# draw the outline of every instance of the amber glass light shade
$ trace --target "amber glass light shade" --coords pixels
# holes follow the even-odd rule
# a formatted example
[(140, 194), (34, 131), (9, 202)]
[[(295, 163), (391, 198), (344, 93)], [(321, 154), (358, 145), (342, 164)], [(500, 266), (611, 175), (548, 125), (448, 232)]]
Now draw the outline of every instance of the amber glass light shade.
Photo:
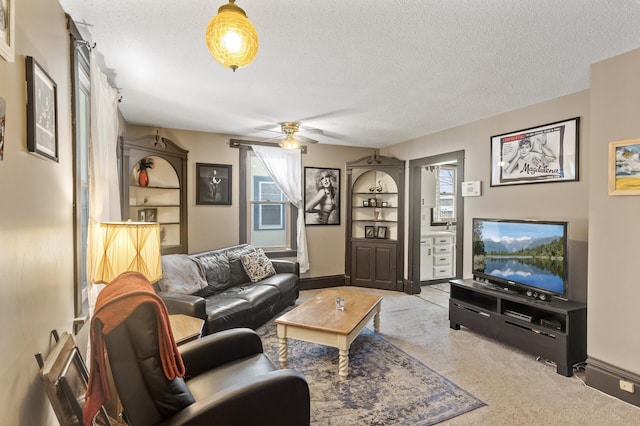
[(258, 47), (258, 38), (257, 33), (253, 25), (246, 16), (244, 10), (234, 4), (236, 0), (230, 0), (229, 3), (220, 7), (216, 16), (211, 19), (206, 31), (206, 39), (208, 47), (213, 57), (222, 65), (230, 68), (235, 72), (236, 69), (247, 65), (253, 60), (257, 53)]
[(152, 283), (158, 281), (162, 276), (159, 224), (142, 222), (114, 222), (112, 223), (100, 223), (98, 233), (99, 244), (96, 255), (96, 266), (93, 279), (95, 283), (103, 283), (107, 284), (120, 274), (129, 271), (141, 272)]

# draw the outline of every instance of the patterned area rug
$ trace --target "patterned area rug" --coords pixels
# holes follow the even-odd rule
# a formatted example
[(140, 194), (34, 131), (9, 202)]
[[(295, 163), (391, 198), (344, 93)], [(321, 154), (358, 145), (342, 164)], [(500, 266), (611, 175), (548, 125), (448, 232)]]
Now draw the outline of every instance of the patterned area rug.
[[(352, 344), (349, 353), (349, 377), (341, 382), (338, 377), (338, 350), (321, 345), (289, 339), (288, 366), (302, 373), (309, 383), (311, 399), (311, 423), (319, 425), (432, 425), (481, 407), (484, 403), (392, 344), (366, 327)], [(278, 342), (275, 324), (271, 321), (257, 331), (262, 337), (265, 354), (278, 366)]]

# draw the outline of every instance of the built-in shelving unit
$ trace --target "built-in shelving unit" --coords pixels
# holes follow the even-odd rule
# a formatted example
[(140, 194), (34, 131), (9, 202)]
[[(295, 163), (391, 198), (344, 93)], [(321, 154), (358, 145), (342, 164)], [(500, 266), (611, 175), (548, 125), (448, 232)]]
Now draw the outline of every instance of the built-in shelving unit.
[[(154, 135), (133, 139), (121, 138), (120, 146), (122, 214), (124, 220), (155, 222), (160, 224), (162, 254), (179, 253), (186, 253), (188, 249), (187, 242), (186, 173), (187, 152), (168, 139)], [(153, 164), (151, 168), (146, 170), (149, 177), (149, 183), (146, 187), (139, 184), (139, 163), (143, 159)]]
[(346, 270), (347, 284), (389, 290), (403, 290), (402, 277), (403, 207), (404, 199), (401, 189), (404, 182), (404, 161), (383, 157), (366, 157), (347, 164), (347, 205)]

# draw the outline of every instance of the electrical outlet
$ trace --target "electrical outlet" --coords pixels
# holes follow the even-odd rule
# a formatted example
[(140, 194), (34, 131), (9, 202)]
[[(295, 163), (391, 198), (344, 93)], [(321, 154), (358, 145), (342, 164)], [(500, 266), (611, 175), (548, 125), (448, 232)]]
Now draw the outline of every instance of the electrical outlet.
[(634, 383), (627, 381), (623, 380), (619, 380), (619, 383), (620, 389), (630, 393), (634, 393), (635, 389)]

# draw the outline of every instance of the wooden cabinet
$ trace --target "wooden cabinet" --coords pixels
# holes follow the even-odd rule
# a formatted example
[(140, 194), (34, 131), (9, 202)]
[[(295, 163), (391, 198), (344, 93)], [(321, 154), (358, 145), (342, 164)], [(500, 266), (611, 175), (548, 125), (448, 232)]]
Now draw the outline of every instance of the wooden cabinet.
[(379, 288), (392, 290), (396, 290), (396, 286), (397, 266), (396, 261), (398, 248), (396, 242), (387, 242), (379, 241), (374, 243), (354, 240), (351, 248), (352, 256), (352, 266), (351, 285), (373, 288)]
[(404, 161), (383, 157), (366, 157), (347, 164), (347, 208), (346, 261), (345, 267), (348, 285), (353, 285), (391, 290), (403, 290), (402, 270), (403, 224), (404, 195), (402, 189), (404, 182)]
[[(187, 253), (188, 248), (186, 168), (188, 151), (179, 147), (171, 140), (154, 135), (134, 139), (120, 138), (120, 175), (122, 220), (158, 222), (160, 226), (162, 254)], [(148, 183), (145, 187), (139, 183), (140, 161), (151, 162), (151, 167), (146, 170), (148, 177)]]
[(512, 345), (532, 354), (553, 361), (556, 365), (558, 375), (570, 376), (574, 373), (572, 366), (586, 360), (587, 318), (587, 306), (582, 303), (560, 300), (538, 301), (512, 291), (498, 290), (499, 286), (467, 279), (450, 281), (451, 287), (449, 310), (450, 328), (457, 330), (464, 326), (504, 343)]

